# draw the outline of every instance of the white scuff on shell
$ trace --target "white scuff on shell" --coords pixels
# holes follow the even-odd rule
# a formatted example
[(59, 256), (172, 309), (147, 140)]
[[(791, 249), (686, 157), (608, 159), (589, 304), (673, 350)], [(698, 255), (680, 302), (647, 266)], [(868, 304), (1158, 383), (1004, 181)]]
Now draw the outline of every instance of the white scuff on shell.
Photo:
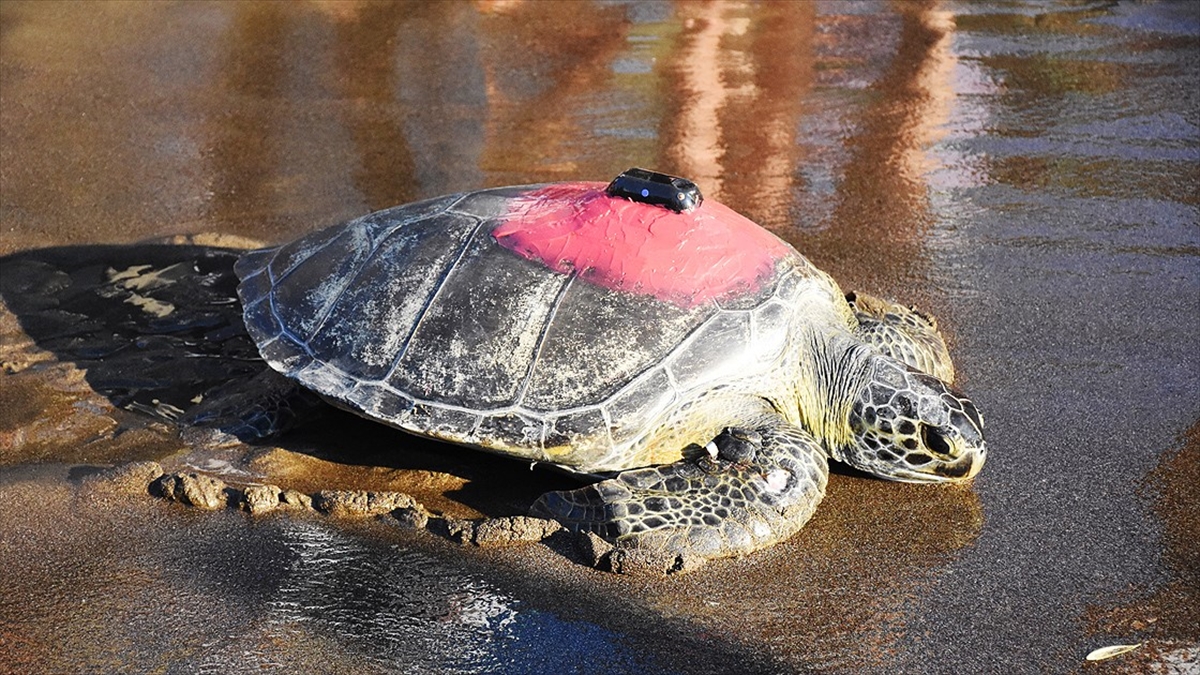
[(783, 469), (774, 469), (765, 476), (765, 481), (768, 491), (775, 493), (779, 492), (786, 488), (791, 474), (787, 471)]

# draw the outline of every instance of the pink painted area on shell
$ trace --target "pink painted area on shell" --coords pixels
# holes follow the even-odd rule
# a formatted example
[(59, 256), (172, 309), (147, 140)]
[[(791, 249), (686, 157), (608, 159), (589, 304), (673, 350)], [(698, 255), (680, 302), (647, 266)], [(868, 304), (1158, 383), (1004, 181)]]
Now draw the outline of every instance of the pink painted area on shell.
[(720, 203), (709, 200), (691, 212), (677, 213), (665, 208), (606, 195), (604, 183), (565, 183), (547, 186), (518, 197), (491, 233), (499, 245), (564, 274), (577, 270), (581, 279), (615, 290), (646, 294), (686, 307), (757, 291), (772, 274), (777, 261), (789, 253), (790, 247), (774, 235)]

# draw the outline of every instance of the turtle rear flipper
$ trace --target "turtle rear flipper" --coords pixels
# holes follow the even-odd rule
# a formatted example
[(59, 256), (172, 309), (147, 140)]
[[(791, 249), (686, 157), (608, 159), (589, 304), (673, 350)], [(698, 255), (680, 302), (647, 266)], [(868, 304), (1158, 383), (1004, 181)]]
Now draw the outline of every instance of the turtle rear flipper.
[(846, 294), (847, 302), (851, 305), (858, 323), (856, 336), (882, 353), (905, 363), (914, 368), (943, 380), (948, 383), (953, 383), (954, 369), (945, 342), (938, 330), (935, 318), (912, 307), (907, 307), (861, 293), (851, 292)]
[(288, 378), (269, 368), (265, 368), (261, 374), (247, 380), (238, 380), (206, 396), (204, 400), (191, 408), (177, 421), (186, 428), (193, 427), (213, 430), (233, 436), (244, 442), (266, 441), (273, 438), (313, 416), (326, 407), (320, 397)]
[(748, 553), (785, 539), (805, 525), (824, 496), (829, 471), (825, 454), (811, 434), (773, 414), (753, 426), (726, 429), (707, 446), (707, 450), (685, 452), (685, 458), (672, 464), (625, 471), (613, 478), (576, 490), (545, 494), (533, 505), (532, 515), (557, 520), (573, 531), (591, 531), (622, 549), (638, 549), (682, 559), (686, 557), (708, 559)]

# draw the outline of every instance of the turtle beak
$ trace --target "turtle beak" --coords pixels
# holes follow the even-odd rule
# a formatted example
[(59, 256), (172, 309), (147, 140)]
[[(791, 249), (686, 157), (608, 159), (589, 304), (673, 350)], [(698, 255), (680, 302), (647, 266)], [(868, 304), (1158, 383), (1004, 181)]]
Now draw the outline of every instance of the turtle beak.
[(986, 459), (986, 445), (981, 432), (975, 424), (973, 419), (964, 419), (962, 423), (939, 427), (921, 425), (921, 438), (923, 447), (934, 455), (935, 459), (924, 475), (925, 480), (936, 482), (969, 480), (979, 473)]
[(950, 426), (935, 427), (931, 425), (921, 425), (920, 437), (922, 447), (904, 455), (899, 467), (894, 467), (887, 477), (906, 482), (929, 483), (960, 482), (969, 480), (979, 473), (986, 459), (986, 444), (973, 426), (965, 430)]
[(986, 458), (986, 445), (982, 443), (976, 447), (967, 448), (962, 450), (958, 458), (952, 462), (939, 464), (934, 470), (936, 476), (946, 481), (963, 481), (971, 479), (981, 470)]

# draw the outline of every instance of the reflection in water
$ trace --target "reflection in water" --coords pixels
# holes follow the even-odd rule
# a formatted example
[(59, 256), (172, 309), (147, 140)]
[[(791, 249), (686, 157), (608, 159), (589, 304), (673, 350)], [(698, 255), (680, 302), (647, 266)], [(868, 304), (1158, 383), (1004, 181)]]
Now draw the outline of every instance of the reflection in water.
[[(746, 68), (746, 64), (737, 62), (722, 47), (722, 41), (745, 34), (749, 24), (747, 17), (728, 17), (733, 4), (719, 1), (696, 5), (684, 5), (689, 11), (684, 25), (692, 28), (682, 35), (682, 47), (678, 52), (680, 77), (681, 103), (677, 124), (679, 141), (674, 145), (678, 172), (704, 187), (705, 194), (713, 199), (722, 200), (722, 178), (725, 172), (722, 163), (725, 152), (719, 115), (732, 97), (746, 94), (747, 86), (731, 84)], [(720, 60), (734, 61), (728, 71)]]
[(768, 228), (785, 231), (790, 215), (792, 176), (797, 156), (794, 131), (812, 75), (811, 51), (815, 9), (814, 3), (776, 3), (752, 5), (744, 2), (718, 2), (710, 3), (676, 3), (677, 12), (685, 28), (677, 38), (678, 46), (672, 55), (669, 74), (678, 109), (665, 123), (664, 158), (673, 170), (698, 182), (708, 197), (729, 203)]
[(226, 55), (222, 62), (220, 79), (229, 96), (245, 102), (215, 120), (211, 150), (208, 154), (212, 172), (212, 197), (208, 207), (215, 222), (235, 221), (245, 213), (266, 220), (273, 212), (276, 187), (271, 182), (277, 178), (276, 169), (280, 162), (277, 130), (272, 127), (277, 114), (270, 103), (283, 97), (283, 79), (288, 71), (286, 54), (280, 53), (291, 17), (281, 6), (246, 3), (238, 6), (226, 39)]
[(817, 3), (767, 3), (752, 6), (751, 24), (744, 42), (751, 86), (747, 95), (731, 101), (723, 129), (728, 140), (725, 158), (726, 174), (723, 185), (726, 199), (755, 221), (778, 233), (790, 233), (794, 219), (810, 217), (795, 208), (795, 173), (803, 154), (796, 142), (796, 129), (808, 110), (814, 78), (814, 34), (817, 23)]
[(481, 164), (486, 139), (484, 129), (488, 107), (487, 91), (482, 66), (484, 59), (480, 37), (482, 32), (478, 13), (467, 3), (417, 3), (418, 7), (400, 31), (391, 38), (396, 41), (394, 63), (396, 88), (393, 95), (400, 108), (404, 135), (414, 157), (412, 179), (423, 197), (476, 188), (483, 183), (484, 175)]
[[(568, 621), (522, 602), (460, 567), (417, 550), (351, 534), (325, 524), (284, 519), (276, 523), (277, 558), (266, 563), (276, 568), (277, 579), (256, 608), (263, 618), (250, 633), (212, 644), (197, 665), (204, 672), (243, 672), (277, 665), (292, 655), (279, 646), (324, 645), (340, 654), (341, 663), (353, 663), (355, 672), (443, 673), (448, 672), (573, 672), (585, 662), (612, 673), (665, 672), (650, 658), (635, 654), (621, 644), (618, 635), (587, 622)], [(326, 656), (315, 661), (342, 670)], [(552, 636), (570, 636), (551, 645)]]
[[(341, 68), (354, 68), (339, 59), (338, 44), (352, 38), (339, 33), (327, 14), (306, 7), (299, 9), (277, 3), (249, 2), (224, 6), (229, 26), (213, 42), (221, 59), (219, 69), (203, 100), (207, 108), (202, 128), (209, 228), (229, 227), (269, 241), (290, 238), (298, 233), (368, 209), (366, 201), (381, 191), (361, 188), (355, 182), (366, 162), (353, 142), (361, 128), (353, 114), (361, 101), (345, 99), (336, 93), (340, 86), (351, 86), (361, 73), (349, 78)], [(403, 161), (405, 147), (388, 150)]]
[(604, 152), (619, 156), (623, 153), (608, 147), (606, 143), (623, 141), (603, 138), (603, 114), (626, 108), (638, 98), (624, 90), (616, 65), (621, 50), (636, 43), (628, 40), (631, 27), (620, 6), (598, 6), (581, 18), (579, 4), (564, 2), (534, 2), (481, 3), (480, 38), (483, 55), (481, 71), (487, 99), (481, 167), (486, 173), (488, 186), (580, 178), (602, 180), (608, 173), (626, 168), (619, 159), (614, 162)]
[(397, 36), (404, 28), (404, 19), (418, 10), (415, 2), (401, 9), (384, 2), (338, 2), (322, 3), (321, 8), (334, 18), (334, 62), (330, 75), (339, 97), (347, 103), (341, 109), (345, 124), (352, 138), (358, 165), (353, 172), (353, 182), (364, 198), (366, 209), (372, 211), (416, 200), (422, 194), (413, 180), (416, 168), (402, 122), (406, 111), (393, 99), (396, 88)]
[[(263, 609), (266, 620), (258, 644), (269, 645), (277, 641), (297, 642), (310, 633), (360, 654), (381, 666), (403, 666), (430, 673), (445, 669), (470, 671), (490, 661), (511, 637), (511, 625), (517, 618), (516, 601), (483, 582), (446, 568), (425, 554), (397, 547), (369, 546), (336, 530), (309, 522), (290, 521), (281, 523), (279, 534), (287, 553), (282, 561), (282, 578)], [(241, 653), (228, 654), (209, 654), (202, 667), (227, 666), (246, 669), (248, 657)]]
[[(860, 46), (861, 33), (878, 30), (869, 17), (853, 16), (829, 17), (828, 39), (838, 39), (825, 47), (834, 61), (849, 66), (839, 85), (850, 90), (862, 86), (862, 110), (854, 110), (855, 125), (848, 128), (839, 154), (846, 162), (832, 177), (836, 191), (827, 228), (801, 231), (798, 244), (845, 285), (875, 293), (910, 296), (929, 276), (925, 238), (933, 224), (928, 177), (941, 163), (930, 147), (940, 137), (954, 98), (952, 79), (956, 61), (950, 49), (955, 21), (949, 13), (935, 9), (935, 3), (897, 3), (898, 37), (893, 51), (879, 56), (888, 56), (887, 66), (876, 78), (863, 81), (863, 66), (854, 63), (850, 50)], [(902, 301), (941, 305), (928, 296), (921, 298), (903, 297)]]

